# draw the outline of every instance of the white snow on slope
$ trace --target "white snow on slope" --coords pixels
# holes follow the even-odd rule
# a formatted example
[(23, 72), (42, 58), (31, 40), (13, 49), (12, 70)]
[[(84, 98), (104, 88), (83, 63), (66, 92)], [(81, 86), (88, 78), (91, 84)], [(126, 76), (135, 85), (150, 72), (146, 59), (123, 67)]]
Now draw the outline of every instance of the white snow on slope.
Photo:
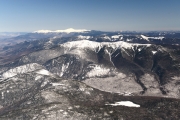
[(142, 38), (148, 41), (149, 41), (148, 37), (147, 37), (143, 35), (141, 35)]
[(122, 35), (114, 35), (110, 37), (116, 39), (117, 39), (121, 36), (124, 36)]
[(2, 96), (2, 99), (4, 99), (4, 92), (1, 92)]
[(100, 37), (108, 40), (110, 40), (112, 39), (108, 36), (103, 36), (105, 37)]
[(87, 75), (85, 76), (90, 77), (96, 77), (106, 75), (110, 72), (110, 69), (104, 68), (100, 66), (96, 65), (95, 65), (91, 71), (87, 73)]
[(60, 77), (62, 77), (64, 73), (68, 68), (69, 67), (69, 63), (65, 64), (63, 64), (61, 70)]
[(48, 71), (44, 69), (40, 69), (42, 70), (38, 70), (36, 73), (43, 75), (51, 75), (53, 74)]
[(142, 35), (141, 36), (142, 38), (148, 41), (150, 40), (148, 39), (156, 39), (161, 40), (165, 38), (163, 37), (149, 37)]
[(152, 53), (153, 55), (157, 53), (157, 51), (152, 51)]
[(74, 41), (65, 43), (60, 45), (60, 46), (69, 49), (67, 50), (71, 50), (71, 48), (75, 48), (80, 49), (90, 48), (94, 50), (96, 50), (98, 48), (102, 48), (104, 46), (110, 47), (114, 49), (122, 48), (129, 49), (133, 48), (135, 46), (146, 46), (148, 47), (152, 45), (150, 44), (140, 44), (128, 43), (123, 41), (113, 42), (100, 42), (102, 43), (98, 42), (91, 41), (85, 40), (82, 40), (78, 41)]
[(141, 106), (130, 101), (121, 101), (119, 102), (115, 102), (115, 104), (105, 104), (108, 105), (117, 106), (121, 106), (134, 107), (139, 107)]
[(159, 39), (160, 40), (164, 39), (164, 37), (151, 37), (149, 38), (155, 39)]
[(93, 37), (89, 36), (85, 36), (79, 35), (78, 38), (81, 39), (85, 39), (87, 40)]
[(56, 83), (51, 83), (53, 87), (54, 86), (64, 86), (66, 84)]
[(42, 69), (43, 67), (40, 65), (36, 63), (30, 63), (32, 64), (28, 64), (16, 67), (16, 68), (11, 69), (7, 71), (2, 74), (2, 77), (6, 79), (7, 78), (13, 77), (14, 76), (18, 74), (21, 74), (34, 71), (38, 69)]
[(42, 30), (34, 31), (34, 33), (53, 33), (60, 32), (58, 33), (62, 32), (66, 33), (77, 32), (86, 32), (91, 30), (82, 29), (78, 29), (68, 28), (70, 29), (61, 30), (57, 30), (53, 31), (49, 30)]

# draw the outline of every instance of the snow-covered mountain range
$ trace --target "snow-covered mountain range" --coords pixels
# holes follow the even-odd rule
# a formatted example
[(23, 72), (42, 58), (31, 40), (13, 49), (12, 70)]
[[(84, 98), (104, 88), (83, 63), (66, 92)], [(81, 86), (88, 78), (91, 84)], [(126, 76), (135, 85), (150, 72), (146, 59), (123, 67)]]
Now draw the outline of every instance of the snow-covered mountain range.
[(68, 30), (46, 31), (38, 31), (7, 40), (15, 40), (14, 44), (9, 45), (5, 45), (1, 48), (0, 57), (0, 119), (45, 119), (43, 118), (54, 119), (58, 118), (65, 119), (85, 119), (89, 118), (110, 119), (128, 119), (128, 115), (137, 110), (143, 111), (142, 115), (135, 115), (134, 113), (132, 118), (140, 119), (144, 116), (161, 119), (161, 116), (171, 119), (172, 117), (157, 114), (160, 106), (166, 112), (172, 109), (173, 118), (177, 119), (179, 115), (174, 106), (180, 106), (180, 96), (179, 92), (180, 88), (180, 50), (178, 33), (174, 33), (172, 38), (171, 33), (162, 34), (158, 33), (128, 33), (95, 31), (67, 29)]
[(75, 32), (80, 33), (91, 31), (89, 30), (83, 29), (79, 29), (67, 28), (69, 29), (61, 30), (54, 30), (56, 31), (48, 30), (42, 30), (34, 31), (34, 33), (74, 33), (72, 32), (77, 33)]
[(57, 39), (55, 40), (59, 39), (69, 41), (69, 39), (74, 40), (83, 40), (85, 39), (93, 41), (102, 42), (122, 41), (133, 43), (142, 43), (161, 44), (179, 44), (179, 40), (180, 36), (179, 32), (135, 32), (118, 32), (120, 31), (114, 32), (109, 32), (90, 30), (82, 29), (78, 29), (68, 28), (70, 29), (62, 30), (53, 30), (55, 31), (49, 30), (38, 30), (31, 33), (25, 33), (21, 35), (13, 37), (14, 36), (8, 36), (7, 38), (1, 39), (1, 43), (0, 47), (10, 45), (12, 45), (23, 42), (24, 41), (32, 41), (42, 39), (52, 39), (50, 40)]

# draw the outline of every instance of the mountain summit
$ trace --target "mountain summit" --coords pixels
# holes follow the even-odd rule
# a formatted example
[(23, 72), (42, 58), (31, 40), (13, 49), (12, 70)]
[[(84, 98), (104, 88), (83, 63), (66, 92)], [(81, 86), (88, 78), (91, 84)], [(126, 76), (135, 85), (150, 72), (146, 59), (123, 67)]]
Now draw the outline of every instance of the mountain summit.
[(57, 30), (53, 31), (49, 30), (42, 30), (34, 31), (34, 33), (47, 33), (58, 32), (56, 33), (61, 32), (69, 33), (74, 32), (82, 32), (91, 31), (89, 30), (83, 29), (79, 29), (67, 28), (69, 29), (61, 30)]

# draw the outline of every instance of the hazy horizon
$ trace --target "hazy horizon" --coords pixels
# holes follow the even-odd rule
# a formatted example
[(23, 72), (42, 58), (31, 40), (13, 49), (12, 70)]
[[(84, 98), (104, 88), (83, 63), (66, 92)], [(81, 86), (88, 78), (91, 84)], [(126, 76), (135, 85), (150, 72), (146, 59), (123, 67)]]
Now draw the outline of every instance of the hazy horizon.
[[(137, 31), (133, 30), (93, 30), (96, 31), (109, 32), (180, 32), (180, 30), (135, 30)], [(0, 31), (0, 33), (32, 33), (36, 31), (39, 31), (37, 30), (33, 31)], [(57, 30), (53, 30), (51, 31), (55, 31)]]

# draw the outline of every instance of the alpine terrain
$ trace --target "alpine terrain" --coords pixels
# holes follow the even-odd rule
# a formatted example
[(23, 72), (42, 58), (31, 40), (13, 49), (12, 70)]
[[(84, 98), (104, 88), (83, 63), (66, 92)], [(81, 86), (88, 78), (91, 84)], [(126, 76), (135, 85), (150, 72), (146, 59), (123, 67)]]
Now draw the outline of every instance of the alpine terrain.
[(119, 31), (111, 32), (69, 28), (71, 29), (53, 31), (47, 30), (41, 30), (30, 33), (25, 33), (15, 36), (1, 38), (2, 43), (0, 46), (0, 119), (3, 120), (80, 120), (180, 120), (180, 41), (180, 32), (171, 31), (167, 32), (160, 31), (144, 32)]

